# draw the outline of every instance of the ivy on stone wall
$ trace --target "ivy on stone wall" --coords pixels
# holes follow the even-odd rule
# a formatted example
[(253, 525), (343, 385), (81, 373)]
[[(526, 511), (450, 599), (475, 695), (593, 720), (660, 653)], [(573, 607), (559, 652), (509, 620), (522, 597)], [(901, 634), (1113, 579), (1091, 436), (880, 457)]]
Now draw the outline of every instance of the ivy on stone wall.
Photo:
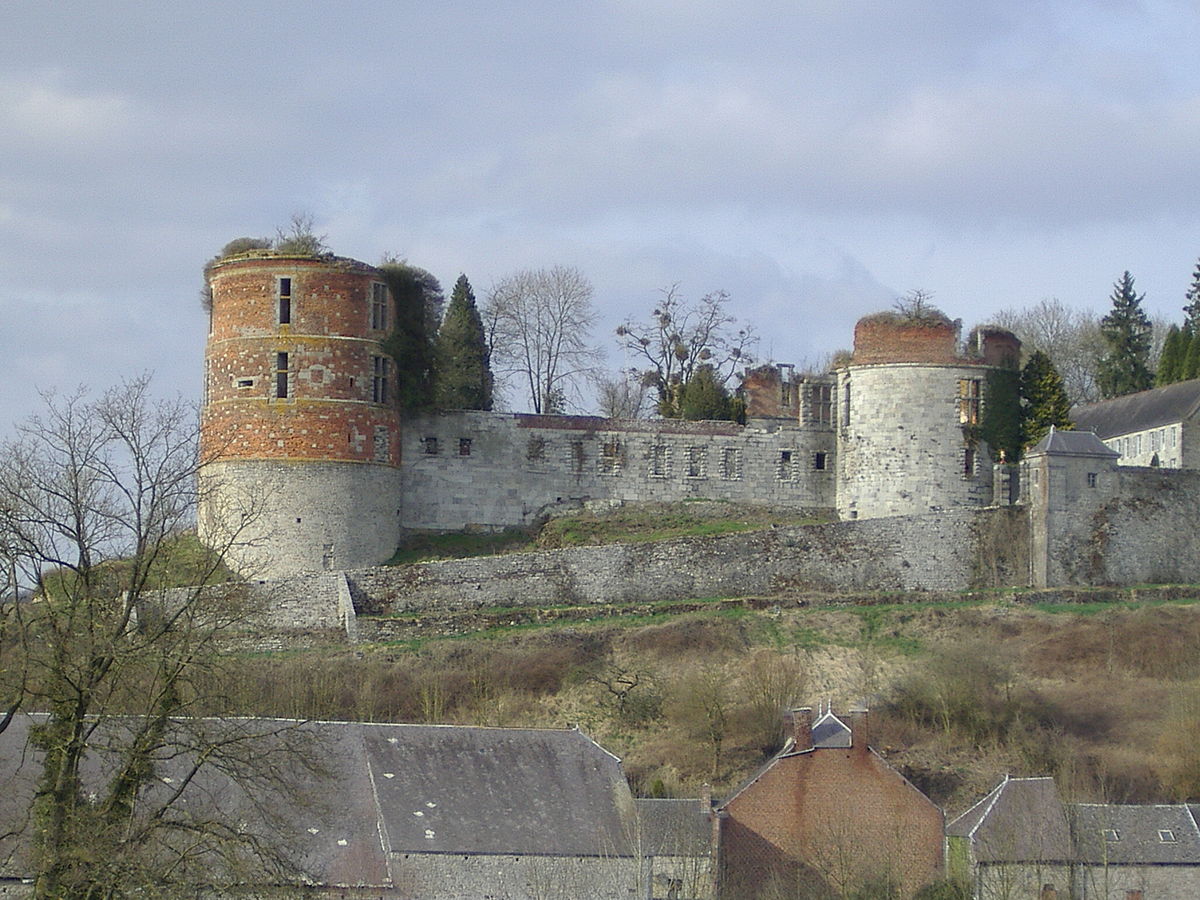
[(1014, 368), (991, 369), (985, 379), (982, 418), (978, 435), (988, 444), (993, 460), (1000, 460), (1002, 451), (1004, 460), (1013, 464), (1019, 459), (1022, 442), (1022, 419), (1020, 389), (1020, 371)]
[(395, 362), (397, 406), (404, 412), (413, 412), (429, 407), (432, 401), (434, 357), (434, 339), (443, 301), (442, 289), (436, 278), (427, 271), (403, 262), (387, 262), (379, 268), (381, 278), (387, 285), (393, 301), (394, 327), (383, 343), (383, 348)]

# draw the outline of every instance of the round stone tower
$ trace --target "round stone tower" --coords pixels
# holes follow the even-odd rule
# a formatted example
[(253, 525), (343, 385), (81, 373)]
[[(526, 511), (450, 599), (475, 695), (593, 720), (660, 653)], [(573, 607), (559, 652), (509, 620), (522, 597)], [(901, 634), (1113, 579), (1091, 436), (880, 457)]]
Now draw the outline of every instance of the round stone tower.
[(399, 536), (399, 422), (394, 400), (394, 365), (380, 343), (390, 331), (394, 309), (386, 286), (375, 268), (350, 259), (255, 250), (217, 260), (207, 271), (211, 307), (201, 424), (200, 538), (214, 547), (228, 547), (229, 562), (245, 576), (274, 577), (306, 571), (348, 568), (378, 563), (393, 553)]
[(1011, 333), (997, 329), (976, 330), (965, 348), (960, 347), (960, 325), (934, 310), (912, 316), (880, 312), (857, 322), (852, 360), (837, 372), (837, 510), (843, 519), (926, 513), (958, 507), (989, 505), (993, 499), (993, 468), (989, 449), (982, 435), (990, 372), (1017, 366), (1021, 344)]

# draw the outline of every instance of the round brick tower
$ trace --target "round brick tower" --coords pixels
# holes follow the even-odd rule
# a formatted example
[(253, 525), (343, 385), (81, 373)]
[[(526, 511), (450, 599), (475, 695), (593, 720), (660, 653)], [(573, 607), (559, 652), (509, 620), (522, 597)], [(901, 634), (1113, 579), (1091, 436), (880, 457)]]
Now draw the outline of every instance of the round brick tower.
[(860, 518), (933, 512), (956, 507), (989, 505), (993, 499), (993, 469), (989, 449), (980, 434), (989, 372), (1017, 365), (1021, 343), (1008, 332), (996, 329), (974, 331), (966, 348), (959, 349), (959, 324), (934, 311), (915, 318), (887, 312), (866, 317), (856, 323), (853, 359), (837, 372), (837, 508), (841, 518)]
[(393, 553), (399, 537), (399, 421), (394, 402), (394, 365), (380, 344), (391, 328), (394, 309), (387, 289), (375, 268), (346, 258), (302, 256), (257, 250), (220, 259), (206, 273), (212, 300), (201, 424), (202, 473), (199, 525), (201, 539), (214, 546), (229, 546), (230, 563), (245, 576), (272, 577), (306, 571), (348, 568), (378, 563)]

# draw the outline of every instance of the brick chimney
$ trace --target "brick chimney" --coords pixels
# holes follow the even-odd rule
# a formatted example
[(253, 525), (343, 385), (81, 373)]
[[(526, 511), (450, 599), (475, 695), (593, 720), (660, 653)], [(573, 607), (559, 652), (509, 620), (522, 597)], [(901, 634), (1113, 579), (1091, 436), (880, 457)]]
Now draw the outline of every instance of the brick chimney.
[(812, 732), (813, 712), (812, 708), (806, 707), (788, 710), (785, 714), (785, 723), (790, 722), (795, 751), (804, 751), (812, 748)]
[(868, 714), (867, 709), (850, 710), (851, 748), (856, 755), (865, 755), (868, 750), (870, 736)]

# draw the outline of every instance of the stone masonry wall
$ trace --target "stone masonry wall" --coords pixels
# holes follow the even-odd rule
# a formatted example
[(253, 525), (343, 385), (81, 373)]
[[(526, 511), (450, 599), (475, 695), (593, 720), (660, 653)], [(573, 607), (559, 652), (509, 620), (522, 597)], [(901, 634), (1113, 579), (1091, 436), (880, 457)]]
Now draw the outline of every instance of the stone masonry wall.
[[(944, 366), (903, 364), (852, 366), (840, 372), (837, 509), (843, 519), (910, 514), (962, 507), (983, 506), (992, 503), (992, 466), (984, 442), (968, 443), (960, 406), (960, 381), (977, 382), (980, 405), (988, 369), (977, 366)], [(976, 420), (982, 413), (982, 405), (973, 407)]]
[(676, 501), (690, 498), (723, 499), (810, 508), (833, 507), (833, 431), (827, 427), (745, 427), (723, 422), (619, 421), (588, 417), (556, 417), (455, 410), (416, 418), (404, 424), (402, 526), (417, 529), (501, 528), (528, 524), (556, 507), (599, 499), (626, 501)]
[[(200, 539), (213, 547), (230, 547), (227, 555), (235, 569), (246, 577), (276, 579), (306, 572), (355, 568), (377, 564), (391, 556), (399, 541), (400, 469), (363, 463), (271, 460), (233, 460), (206, 465), (199, 480), (204, 499), (198, 519)], [(246, 523), (235, 537), (228, 536), (244, 518)]]
[(1024, 584), (1028, 573), (1023, 509), (1007, 507), (777, 529), (718, 537), (596, 546), (360, 570), (347, 574), (358, 609), (388, 609), (394, 613), (430, 610), (465, 610), (484, 607), (634, 602), (806, 591), (962, 590), (974, 587)]

